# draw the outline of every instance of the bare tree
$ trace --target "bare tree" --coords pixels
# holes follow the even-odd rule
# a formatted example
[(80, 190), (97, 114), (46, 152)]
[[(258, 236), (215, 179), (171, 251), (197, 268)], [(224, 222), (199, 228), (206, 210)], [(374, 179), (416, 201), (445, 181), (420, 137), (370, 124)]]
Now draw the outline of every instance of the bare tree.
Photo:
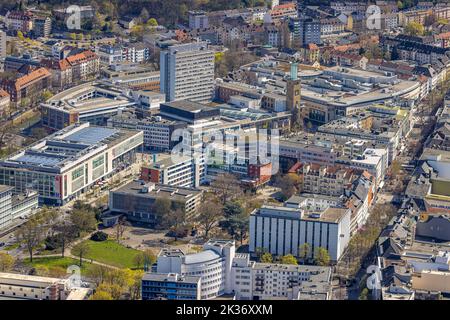
[(205, 233), (205, 238), (207, 238), (210, 231), (217, 226), (218, 222), (223, 218), (223, 208), (221, 204), (216, 202), (210, 198), (205, 198), (198, 210), (198, 215), (196, 220)]
[(40, 243), (43, 239), (46, 233), (46, 229), (43, 225), (39, 218), (35, 216), (28, 220), (25, 224), (21, 226), (16, 233), (17, 239), (25, 244), (27, 250), (30, 258), (30, 262), (34, 261), (33, 260), (33, 254), (34, 250)]
[(89, 245), (87, 242), (83, 241), (84, 242), (79, 243), (73, 247), (72, 251), (74, 255), (79, 257), (80, 260), (79, 265), (81, 268), (82, 266), (83, 257), (87, 255), (89, 253), (90, 249)]
[(216, 178), (211, 185), (214, 190), (216, 194), (220, 199), (223, 205), (228, 201), (233, 199), (240, 195), (242, 191), (240, 187), (240, 182), (235, 175), (228, 173), (219, 174)]
[(116, 232), (116, 237), (117, 243), (121, 244), (120, 243), (120, 241), (123, 236), (123, 235), (127, 228), (127, 223), (125, 219), (126, 218), (120, 218), (116, 224), (115, 228)]

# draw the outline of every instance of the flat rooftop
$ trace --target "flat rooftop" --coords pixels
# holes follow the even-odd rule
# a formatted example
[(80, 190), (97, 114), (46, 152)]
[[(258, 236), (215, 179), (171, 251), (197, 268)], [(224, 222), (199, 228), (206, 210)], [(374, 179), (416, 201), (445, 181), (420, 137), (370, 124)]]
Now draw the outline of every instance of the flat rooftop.
[[(176, 187), (167, 185), (159, 184), (146, 184), (141, 181), (133, 181), (112, 191), (115, 193), (119, 193), (141, 197), (158, 198), (167, 198), (173, 201), (187, 201), (201, 194), (202, 194), (202, 190), (194, 188), (180, 187)], [(142, 192), (143, 187), (149, 187), (147, 192)]]
[(1, 166), (18, 166), (30, 168), (45, 169), (60, 169), (71, 162), (78, 160), (81, 157), (101, 148), (107, 147), (111, 147), (139, 133), (138, 131), (91, 126), (88, 122), (81, 124), (76, 124), (65, 128), (41, 140), (21, 151), (0, 162)]
[(132, 99), (125, 96), (120, 89), (114, 87), (114, 86), (98, 82), (91, 83), (88, 83), (73, 87), (55, 95), (41, 105), (67, 111), (80, 112), (104, 108), (110, 108), (134, 105), (134, 101)]
[(349, 209), (345, 208), (329, 207), (321, 212), (309, 211), (297, 208), (293, 208), (282, 206), (269, 205), (265, 205), (259, 209), (255, 210), (251, 215), (257, 215), (274, 217), (278, 217), (295, 218), (301, 220), (315, 221), (322, 222), (339, 223), (344, 216), (349, 212)]

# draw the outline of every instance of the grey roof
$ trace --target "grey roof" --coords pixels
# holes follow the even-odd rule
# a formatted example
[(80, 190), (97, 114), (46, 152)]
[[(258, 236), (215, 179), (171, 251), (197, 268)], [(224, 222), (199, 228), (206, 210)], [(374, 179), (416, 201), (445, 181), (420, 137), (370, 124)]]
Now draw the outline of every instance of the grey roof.
[(80, 130), (65, 137), (63, 140), (92, 144), (98, 143), (110, 137), (120, 131), (115, 129), (110, 128), (98, 127), (88, 127)]
[(204, 263), (218, 259), (220, 259), (221, 256), (212, 250), (206, 250), (201, 252), (193, 254), (186, 255), (184, 258), (184, 262), (187, 264), (193, 264)]

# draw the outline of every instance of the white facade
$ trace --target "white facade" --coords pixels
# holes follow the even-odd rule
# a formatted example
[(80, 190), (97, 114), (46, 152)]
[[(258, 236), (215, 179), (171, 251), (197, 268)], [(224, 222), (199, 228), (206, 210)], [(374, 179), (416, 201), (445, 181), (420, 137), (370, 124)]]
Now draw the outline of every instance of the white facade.
[(0, 230), (13, 226), (14, 220), (21, 218), (30, 216), (30, 215), (34, 214), (38, 206), (38, 200), (37, 193), (33, 191), (30, 191), (25, 194), (21, 195), (13, 195), (13, 188), (8, 186), (0, 185)]
[(177, 100), (188, 100), (196, 102), (210, 102), (213, 96), (214, 82), (214, 52), (208, 49), (207, 42), (198, 42), (194, 43), (174, 45), (165, 50), (162, 50), (160, 56), (160, 83), (161, 93), (166, 94), (166, 101), (169, 102)]
[(234, 241), (222, 240), (209, 240), (203, 247), (204, 251), (195, 254), (185, 255), (181, 250), (162, 251), (158, 257), (157, 266), (157, 273), (176, 273), (185, 276), (201, 276), (201, 299), (210, 299), (215, 298), (227, 292), (231, 292), (231, 271), (232, 261), (235, 255), (235, 246)]
[(90, 126), (89, 122), (65, 128), (0, 162), (0, 184), (14, 186), (19, 193), (28, 189), (37, 190), (41, 202), (51, 205), (61, 205), (78, 196), (99, 181), (131, 165), (135, 160), (135, 151), (143, 142), (143, 134), (139, 131), (132, 131)]
[(327, 249), (333, 262), (339, 260), (349, 241), (350, 237), (350, 223), (351, 215), (349, 209), (335, 208), (329, 208), (321, 213), (313, 213), (309, 214), (300, 209), (284, 207), (264, 206), (254, 211), (250, 217), (250, 233), (249, 252), (255, 253), (257, 248), (261, 248), (272, 254), (282, 256), (288, 254), (298, 256), (300, 246), (307, 242), (311, 247), (311, 255), (313, 255), (316, 248), (321, 247)]
[(91, 289), (77, 287), (72, 284), (70, 279), (63, 279), (19, 274), (5, 273), (0, 273), (0, 297), (5, 297), (28, 300), (84, 300), (90, 295)]
[(232, 273), (233, 290), (236, 300), (268, 300), (272, 299), (299, 300), (305, 300), (314, 299), (327, 300), (331, 298), (331, 268), (307, 265), (290, 265), (263, 263), (256, 263), (249, 260), (249, 254), (237, 254), (233, 260)]
[(6, 57), (6, 33), (2, 31), (0, 31), (0, 58), (2, 58)]

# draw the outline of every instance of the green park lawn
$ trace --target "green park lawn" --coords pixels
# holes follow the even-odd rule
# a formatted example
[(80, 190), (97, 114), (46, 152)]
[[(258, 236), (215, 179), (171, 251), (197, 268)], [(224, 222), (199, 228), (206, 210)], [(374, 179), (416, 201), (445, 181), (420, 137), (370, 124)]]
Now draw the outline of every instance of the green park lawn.
[[(24, 264), (28, 266), (36, 268), (39, 267), (47, 267), (45, 268), (58, 267), (66, 270), (69, 266), (74, 265), (79, 266), (79, 260), (68, 257), (45, 257), (33, 256), (33, 261), (31, 263), (29, 258), (24, 259)], [(91, 264), (84, 261), (81, 268), (81, 274), (87, 271)]]
[(86, 259), (92, 259), (99, 262), (121, 268), (134, 268), (135, 266), (133, 261), (135, 256), (141, 251), (129, 248), (117, 243), (116, 241), (110, 240), (99, 242), (90, 240), (86, 240), (89, 246), (89, 252), (85, 256)]

